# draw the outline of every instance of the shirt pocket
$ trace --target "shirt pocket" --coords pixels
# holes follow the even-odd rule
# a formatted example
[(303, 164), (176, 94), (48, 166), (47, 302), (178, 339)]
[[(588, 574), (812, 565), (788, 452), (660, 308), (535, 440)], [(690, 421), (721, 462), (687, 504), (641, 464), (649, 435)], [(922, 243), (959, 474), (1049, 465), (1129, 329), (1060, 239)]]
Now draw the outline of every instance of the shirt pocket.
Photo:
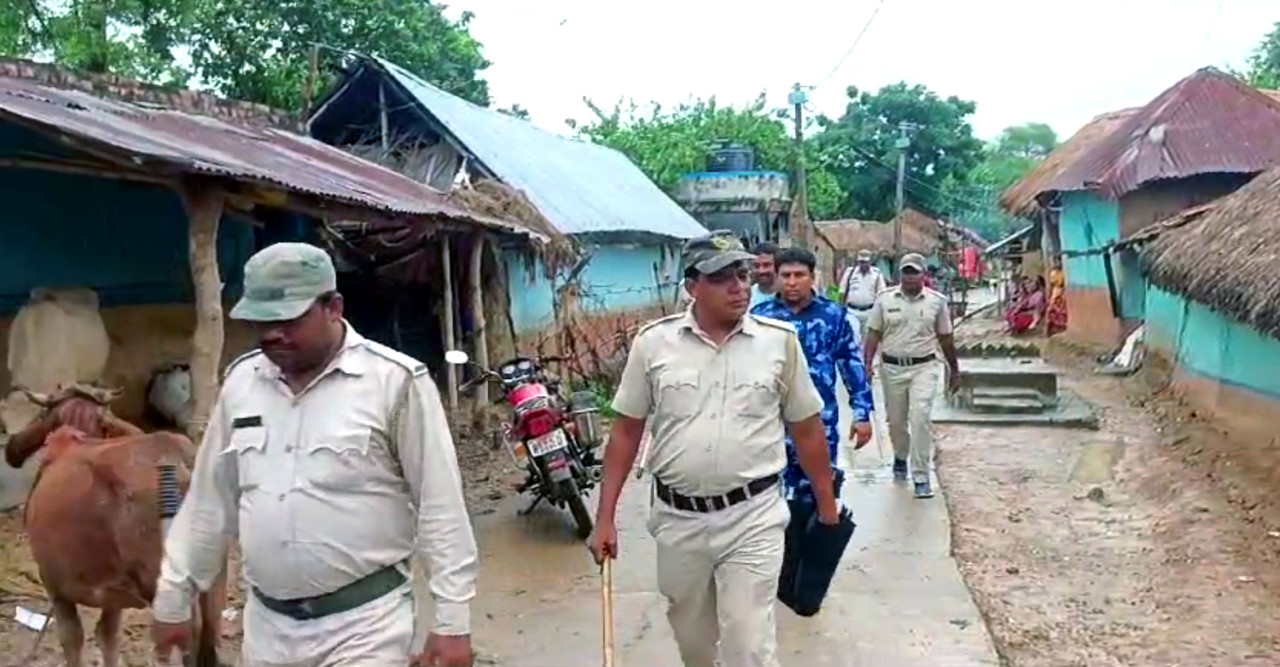
[(744, 416), (758, 418), (781, 415), (781, 387), (777, 377), (758, 369), (734, 372), (732, 386), (732, 404), (736, 412)]
[(697, 413), (700, 407), (699, 389), (700, 385), (699, 373), (695, 370), (667, 370), (658, 375), (658, 410), (665, 416), (680, 418), (691, 417)]
[(229, 446), (224, 455), (236, 456), (239, 490), (246, 491), (256, 489), (262, 485), (268, 470), (266, 461), (267, 429), (261, 426), (232, 429), (229, 440)]
[(369, 427), (352, 426), (348, 428), (322, 435), (314, 442), (308, 445), (300, 468), (306, 483), (320, 489), (347, 491), (367, 488), (373, 481), (373, 472), (376, 465), (371, 451), (372, 431)]

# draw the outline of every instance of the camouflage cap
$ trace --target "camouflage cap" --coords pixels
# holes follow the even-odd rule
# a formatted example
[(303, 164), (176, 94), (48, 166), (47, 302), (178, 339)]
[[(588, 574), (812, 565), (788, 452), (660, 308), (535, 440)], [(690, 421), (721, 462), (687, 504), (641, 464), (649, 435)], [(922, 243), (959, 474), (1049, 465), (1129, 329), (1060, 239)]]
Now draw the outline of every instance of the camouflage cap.
[(927, 265), (924, 257), (917, 253), (908, 253), (903, 255), (900, 261), (900, 269), (914, 268), (916, 271), (925, 272)]
[(756, 256), (746, 251), (742, 243), (730, 230), (716, 230), (707, 235), (690, 239), (683, 245), (682, 256), (683, 265), (687, 269), (692, 268), (702, 274), (712, 274), (738, 262), (753, 261)]
[(331, 258), (323, 249), (304, 243), (277, 243), (260, 250), (247, 261), (244, 268), (244, 294), (229, 314), (232, 319), (260, 322), (288, 321), (302, 316), (320, 296), (336, 290), (336, 273)]

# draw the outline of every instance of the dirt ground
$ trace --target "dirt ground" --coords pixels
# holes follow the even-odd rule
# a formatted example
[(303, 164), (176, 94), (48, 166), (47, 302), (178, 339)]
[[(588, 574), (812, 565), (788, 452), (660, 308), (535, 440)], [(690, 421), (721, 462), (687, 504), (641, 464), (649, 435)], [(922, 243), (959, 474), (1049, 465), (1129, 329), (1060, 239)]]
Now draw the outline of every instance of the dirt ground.
[[(38, 633), (19, 624), (14, 618), (17, 606), (45, 615), (49, 612), (36, 567), (31, 558), (22, 526), (21, 509), (0, 514), (0, 667), (54, 667), (62, 665), (57, 637), (52, 623), (42, 639), (32, 661), (25, 661), (36, 644)], [(462, 470), (468, 505), (474, 516), (493, 512), (499, 501), (510, 492), (515, 475), (510, 460), (504, 450), (493, 450), (488, 438), (473, 438), (464, 433), (459, 436), (459, 462)], [(129, 667), (144, 667), (152, 665), (149, 639), (150, 613), (136, 609), (125, 614), (122, 662)], [(223, 623), (222, 659), (233, 663), (238, 660), (241, 634), (240, 613), (244, 596), (234, 584)], [(97, 618), (96, 610), (82, 609), (81, 615), (87, 639), (86, 664), (96, 667), (101, 662), (91, 635)], [(238, 557), (233, 553), (232, 569), (238, 571)]]
[(1063, 350), (1052, 355), (1060, 367), (1074, 369), (1059, 380), (1102, 409), (1099, 431), (1038, 428), (981, 428), (950, 426), (939, 429), (939, 473), (952, 516), (955, 555), (1005, 662), (1016, 667), (1280, 665), (1280, 512), (1276, 511), (1275, 486), (1231, 459), (1232, 441), (1216, 426), (1201, 420), (1169, 392), (1153, 391), (1152, 380), (1160, 371), (1123, 379), (1088, 374), (1093, 365), (1082, 353)]

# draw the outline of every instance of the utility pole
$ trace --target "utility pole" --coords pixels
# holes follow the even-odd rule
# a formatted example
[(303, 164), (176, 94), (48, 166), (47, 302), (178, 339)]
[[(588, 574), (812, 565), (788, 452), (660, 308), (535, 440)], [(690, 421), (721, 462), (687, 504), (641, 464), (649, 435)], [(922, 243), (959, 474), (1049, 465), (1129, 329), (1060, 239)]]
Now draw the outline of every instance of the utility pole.
[(910, 146), (909, 130), (914, 130), (917, 126), (913, 123), (905, 121), (899, 123), (898, 128), (900, 134), (894, 145), (899, 151), (898, 162), (896, 196), (896, 214), (894, 219), (893, 238), (893, 264), (895, 268), (901, 255), (902, 218), (901, 214), (905, 207), (904, 196), (904, 186), (907, 152)]
[(811, 250), (810, 231), (810, 224), (807, 205), (807, 178), (804, 160), (803, 133), (803, 106), (807, 99), (807, 94), (797, 82), (787, 100), (794, 108), (795, 134), (795, 185), (793, 199), (791, 222), (793, 245)]

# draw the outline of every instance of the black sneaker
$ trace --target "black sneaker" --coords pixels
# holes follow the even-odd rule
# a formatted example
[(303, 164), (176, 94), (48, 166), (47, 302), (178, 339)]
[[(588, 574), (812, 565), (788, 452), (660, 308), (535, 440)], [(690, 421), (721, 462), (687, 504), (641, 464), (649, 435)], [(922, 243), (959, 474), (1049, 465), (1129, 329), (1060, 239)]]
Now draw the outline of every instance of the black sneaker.
[(895, 459), (893, 465), (893, 475), (896, 481), (904, 481), (907, 479), (908, 471), (908, 461), (900, 459)]

